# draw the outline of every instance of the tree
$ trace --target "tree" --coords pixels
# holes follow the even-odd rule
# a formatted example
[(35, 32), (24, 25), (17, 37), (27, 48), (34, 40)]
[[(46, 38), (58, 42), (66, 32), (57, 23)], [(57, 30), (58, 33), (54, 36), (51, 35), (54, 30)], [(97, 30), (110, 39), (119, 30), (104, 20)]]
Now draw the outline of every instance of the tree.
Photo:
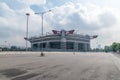
[(105, 52), (109, 52), (113, 50), (112, 49), (111, 46), (105, 46), (104, 49)]
[(118, 43), (114, 42), (111, 46), (113, 52), (116, 52), (120, 50), (120, 43)]
[(116, 50), (118, 53), (120, 50), (120, 43), (117, 43)]
[(116, 52), (120, 52), (120, 43), (114, 42), (113, 42), (111, 46), (105, 46), (104, 49), (105, 52), (110, 52), (111, 51)]
[(15, 46), (11, 46), (10, 50), (12, 51), (16, 51), (17, 49), (17, 47)]

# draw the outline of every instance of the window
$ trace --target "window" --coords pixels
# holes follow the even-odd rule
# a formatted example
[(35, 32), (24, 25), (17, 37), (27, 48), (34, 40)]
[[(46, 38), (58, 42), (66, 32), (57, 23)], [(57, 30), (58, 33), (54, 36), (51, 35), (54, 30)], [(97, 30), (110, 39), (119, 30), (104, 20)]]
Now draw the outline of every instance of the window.
[(38, 44), (36, 42), (34, 45), (33, 43), (33, 48), (38, 48)]
[(46, 48), (46, 43), (40, 43), (40, 48)]
[(61, 47), (61, 42), (50, 42), (49, 45), (50, 43), (50, 48), (56, 49), (60, 49)]
[(66, 48), (69, 49), (74, 49), (74, 42), (67, 42), (66, 44)]
[(84, 43), (79, 43), (78, 46), (78, 50), (83, 51), (85, 51)]

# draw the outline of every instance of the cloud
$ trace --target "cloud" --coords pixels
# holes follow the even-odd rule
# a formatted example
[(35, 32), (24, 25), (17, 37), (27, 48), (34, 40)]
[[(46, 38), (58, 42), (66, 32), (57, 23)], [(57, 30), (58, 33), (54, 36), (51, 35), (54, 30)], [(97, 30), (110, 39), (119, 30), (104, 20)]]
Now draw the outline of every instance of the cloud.
[(101, 26), (107, 27), (114, 26), (112, 25), (116, 24), (116, 19), (114, 15), (109, 12), (105, 12), (107, 13), (104, 13), (100, 15), (99, 14), (99, 19)]
[[(18, 41), (16, 37), (22, 38), (19, 40), (21, 43), (21, 39), (24, 44), (24, 42), (22, 39), (23, 39), (25, 34), (25, 27), (24, 29), (25, 24), (24, 26), (25, 22), (24, 24), (25, 20), (23, 17), (25, 16), (21, 16), (21, 13), (17, 12), (9, 7), (6, 3), (2, 2), (0, 4), (0, 33), (1, 39), (0, 40), (1, 42), (8, 41), (11, 43), (18, 45), (17, 44), (16, 41)], [(20, 46), (24, 45), (23, 44), (21, 45), (20, 43), (18, 46), (22, 45)]]
[(108, 10), (92, 4), (88, 4), (84, 6), (85, 5), (79, 4), (81, 3), (75, 4), (70, 2), (68, 3), (67, 3), (59, 7), (55, 7), (51, 18), (50, 23), (52, 23), (53, 26), (58, 27), (58, 26), (64, 29), (64, 28), (67, 29), (80, 29), (82, 31), (87, 31), (92, 32), (106, 27), (110, 27), (116, 24), (117, 20), (116, 19), (116, 15), (115, 17), (113, 13), (112, 15), (112, 12)]
[[(28, 13), (30, 13), (29, 20), (29, 36), (32, 36), (41, 34), (41, 17), (42, 16), (33, 14), (36, 13), (29, 7), (31, 6), (27, 7), (29, 6), (24, 6), (24, 8), (22, 8), (19, 10), (14, 9), (8, 5), (8, 4), (4, 2), (0, 2), (0, 34), (1, 38), (0, 41), (4, 43), (4, 41), (6, 41), (10, 43), (15, 45), (16, 44), (18, 46), (26, 46), (24, 45), (25, 43), (24, 37), (26, 36), (26, 20), (27, 18), (25, 14)], [(47, 30), (44, 31), (49, 31), (51, 28), (50, 27), (44, 19), (44, 25)]]
[(46, 0), (18, 0), (19, 2), (29, 5), (42, 5), (46, 4)]
[[(78, 34), (79, 33), (92, 34), (92, 35), (96, 34), (100, 35), (99, 36), (97, 40), (99, 39), (101, 42), (101, 44), (110, 43), (115, 40), (117, 41), (120, 39), (115, 39), (114, 35), (115, 35), (116, 32), (119, 33), (119, 23), (120, 21), (119, 12), (109, 9), (111, 8), (100, 7), (99, 5), (91, 4), (74, 3), (67, 1), (68, 2), (64, 2), (64, 4), (60, 4), (59, 6), (54, 6), (52, 3), (48, 5), (51, 5), (52, 7), (52, 12), (44, 14), (44, 32), (49, 32), (53, 29), (57, 29), (58, 30), (63, 29), (67, 30), (72, 29), (79, 30)], [(30, 13), (29, 22), (29, 36), (32, 36), (41, 34), (41, 17), (42, 16), (33, 14), (35, 13), (33, 9), (31, 9), (31, 5), (32, 6), (37, 6), (38, 9), (39, 7), (45, 10), (49, 10), (49, 6), (48, 9), (46, 5), (46, 0), (11, 0), (15, 2), (20, 7), (12, 8), (16, 6), (13, 4), (15, 6), (12, 6), (12, 4), (8, 2), (0, 2), (0, 35), (2, 38), (0, 41), (8, 40), (12, 43), (11, 44), (21, 45), (19, 46), (24, 46), (25, 42), (24, 38), (26, 30), (26, 12)], [(112, 38), (111, 41), (107, 38)], [(40, 5), (44, 5), (45, 6), (40, 6)], [(120, 36), (116, 36), (119, 37), (120, 37)], [(38, 10), (37, 8), (36, 10)], [(95, 42), (94, 43), (95, 45)]]
[[(118, 16), (119, 12), (117, 12), (114, 10), (109, 8), (101, 7), (97, 5), (93, 4), (88, 4), (84, 5), (80, 3), (75, 4), (70, 2), (68, 3), (67, 3), (58, 7), (59, 6), (55, 7), (54, 6), (53, 13), (49, 15), (51, 16), (46, 18), (48, 19), (47, 20), (52, 27), (53, 25), (55, 29), (65, 29), (67, 30), (72, 29), (79, 30), (78, 34), (79, 33), (82, 33), (91, 35), (95, 35), (95, 34), (99, 35), (98, 39), (97, 39), (93, 40), (92, 47), (94, 46), (94, 48), (97, 42), (99, 42), (99, 44), (102, 44), (102, 47), (107, 44), (109, 44), (113, 42), (113, 41), (117, 41), (120, 39), (115, 39), (115, 34), (117, 31), (117, 35), (118, 34), (120, 30), (114, 30), (115, 28), (118, 29), (119, 22), (120, 18), (118, 18)], [(96, 42), (94, 41), (96, 40)]]

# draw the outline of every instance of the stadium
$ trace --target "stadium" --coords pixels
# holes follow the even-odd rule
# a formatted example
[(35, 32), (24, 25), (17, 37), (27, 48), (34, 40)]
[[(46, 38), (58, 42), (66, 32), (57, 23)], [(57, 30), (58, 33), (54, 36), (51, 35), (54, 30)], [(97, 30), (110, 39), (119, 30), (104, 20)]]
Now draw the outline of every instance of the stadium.
[(90, 51), (90, 40), (98, 37), (97, 36), (97, 35), (92, 36), (88, 35), (84, 35), (75, 33), (75, 30), (65, 31), (67, 30), (56, 31), (58, 30), (52, 30), (52, 34), (50, 34), (42, 36), (35, 37), (34, 35), (34, 37), (30, 37), (27, 39), (31, 44), (31, 49), (34, 51), (42, 51), (40, 50), (49, 51), (82, 51), (80, 52)]

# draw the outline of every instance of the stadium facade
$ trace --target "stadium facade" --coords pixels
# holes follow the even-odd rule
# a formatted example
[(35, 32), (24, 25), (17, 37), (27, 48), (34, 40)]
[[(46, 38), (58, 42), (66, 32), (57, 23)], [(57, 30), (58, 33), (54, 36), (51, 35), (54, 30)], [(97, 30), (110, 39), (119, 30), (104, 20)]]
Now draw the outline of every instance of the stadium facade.
[(30, 41), (32, 50), (35, 51), (40, 51), (41, 49), (45, 51), (89, 51), (90, 49), (90, 40), (98, 37), (96, 36), (98, 35), (91, 36), (89, 35), (75, 34), (75, 30), (65, 31), (67, 30), (56, 31), (58, 30), (52, 30), (52, 34), (46, 35), (45, 36), (33, 37), (28, 38), (27, 40)]

